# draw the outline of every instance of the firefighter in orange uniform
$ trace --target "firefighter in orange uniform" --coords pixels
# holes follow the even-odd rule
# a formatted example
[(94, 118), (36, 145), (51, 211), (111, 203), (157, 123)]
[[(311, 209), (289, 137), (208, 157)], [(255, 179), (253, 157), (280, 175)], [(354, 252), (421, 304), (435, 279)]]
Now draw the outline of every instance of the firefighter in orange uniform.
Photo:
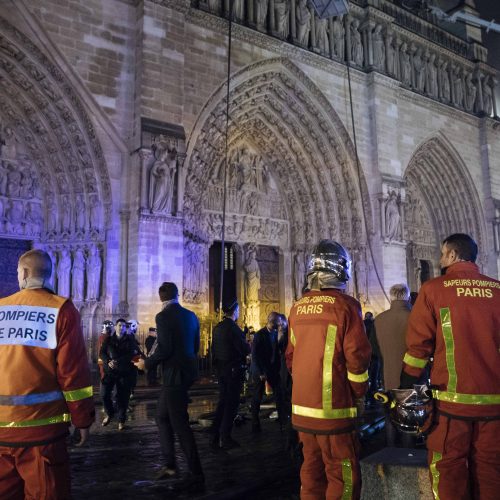
[(371, 354), (371, 348), (364, 329), (359, 302), (343, 293), (350, 276), (350, 258), (346, 250), (338, 243), (323, 239), (315, 248), (307, 268), (307, 291), (292, 307), (289, 320), (290, 338), (286, 353), (287, 366), (291, 372), (293, 381), (292, 398), (292, 425), (299, 433), (299, 438), (303, 445), (304, 461), (300, 471), (302, 499), (360, 498), (361, 478), (358, 458), (359, 446), (354, 424), (358, 407), (362, 407), (364, 395), (368, 385), (368, 370)]
[(401, 381), (402, 388), (410, 388), (418, 379), (430, 357), (434, 357), (431, 373), (431, 382), (436, 403), (436, 426), (429, 436), (427, 442), (430, 477), (435, 498), (446, 499), (471, 499), (491, 500), (499, 498), (500, 484), (500, 282), (480, 273), (476, 264), (477, 246), (473, 239), (465, 234), (454, 234), (445, 239), (442, 245), (440, 266), (446, 271), (444, 275), (423, 284), (410, 316), (407, 333), (407, 350), (404, 359)]
[(80, 315), (69, 299), (55, 295), (50, 288), (52, 265), (49, 255), (41, 250), (31, 250), (20, 257), (18, 266), (19, 292), (0, 300), (0, 365), (2, 369), (0, 382), (0, 498), (5, 499), (27, 498), (41, 500), (71, 498), (69, 460), (65, 441), (70, 423), (80, 429), (81, 445), (87, 440), (90, 427), (95, 418), (90, 374), (82, 332)]

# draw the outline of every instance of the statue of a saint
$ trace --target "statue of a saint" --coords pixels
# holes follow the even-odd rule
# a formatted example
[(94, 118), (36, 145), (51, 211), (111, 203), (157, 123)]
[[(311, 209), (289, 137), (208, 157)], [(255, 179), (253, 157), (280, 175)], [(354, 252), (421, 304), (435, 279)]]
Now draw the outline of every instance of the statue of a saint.
[(84, 230), (86, 225), (85, 222), (86, 217), (86, 213), (85, 204), (83, 199), (83, 195), (80, 194), (76, 196), (75, 205), (75, 228), (78, 232), (78, 230)]
[(463, 86), (462, 73), (459, 67), (453, 74), (454, 97), (454, 105), (458, 107), (463, 107), (463, 97), (464, 99)]
[(304, 285), (305, 279), (305, 265), (304, 256), (301, 251), (296, 251), (294, 258), (294, 285), (295, 299), (298, 300), (302, 295), (302, 290)]
[(373, 48), (374, 66), (380, 70), (384, 70), (385, 64), (385, 59), (386, 53), (384, 40), (382, 34), (382, 25), (378, 24), (374, 29), (372, 38), (373, 44)]
[(335, 18), (333, 22), (333, 30), (334, 46), (335, 56), (342, 61), (345, 59), (344, 29), (343, 22), (343, 15), (342, 15)]
[(491, 116), (493, 109), (493, 94), (491, 82), (491, 78), (487, 76), (483, 81), (483, 111), (487, 116)]
[(256, 0), (256, 21), (257, 27), (262, 29), (266, 27), (266, 20), (268, 8), (268, 1), (270, 0)]
[(441, 87), (440, 88), (440, 94), (442, 98), (445, 102), (450, 102), (450, 95), (451, 91), (450, 84), (449, 74), (447, 69), (448, 63), (447, 61), (444, 61), (441, 67), (440, 74)]
[(472, 74), (468, 73), (465, 80), (465, 106), (467, 111), (473, 112), (475, 104), (477, 92), (477, 88), (475, 84), (472, 80)]
[(289, 33), (289, 5), (288, 0), (275, 0), (274, 3), (275, 12), (276, 32), (281, 38), (286, 39)]
[(161, 140), (157, 146), (155, 152), (156, 160), (151, 168), (150, 177), (149, 202), (150, 209), (152, 213), (160, 213), (171, 214), (172, 210), (172, 202), (177, 161), (177, 152), (175, 148), (170, 148), (166, 140)]
[(400, 49), (400, 57), (401, 79), (402, 83), (407, 86), (411, 86), (411, 67), (410, 56), (407, 51), (407, 45), (404, 41)]
[(296, 7), (296, 15), (297, 31), (296, 29), (297, 42), (301, 45), (307, 47), (309, 43), (309, 35), (311, 24), (311, 14), (307, 5), (307, 0), (299, 0), (299, 1)]
[(419, 92), (423, 92), (425, 88), (426, 76), (426, 65), (424, 60), (422, 56), (422, 49), (418, 48), (415, 53), (413, 57), (413, 63), (415, 74), (415, 87)]
[(16, 197), (20, 197), (21, 174), (13, 165), (9, 165), (9, 172), (7, 176), (7, 187), (6, 192), (7, 196)]
[(435, 54), (430, 55), (426, 54), (427, 63), (426, 80), (426, 86), (425, 88), (428, 95), (435, 98), (438, 96), (438, 86), (437, 69), (435, 63)]
[(95, 300), (99, 299), (100, 295), (100, 282), (102, 266), (102, 261), (100, 256), (98, 247), (96, 245), (92, 245), (90, 249), (89, 254), (87, 261), (87, 300)]
[(392, 191), (387, 202), (385, 209), (386, 237), (390, 241), (400, 238), (400, 216), (398, 204), (398, 197), (395, 191)]
[(70, 281), (71, 259), (68, 249), (62, 249), (57, 268), (57, 291), (58, 295), (65, 297), (70, 297)]
[(84, 297), (84, 287), (85, 265), (85, 258), (82, 249), (77, 249), (74, 255), (74, 258), (72, 272), (72, 299), (75, 301), (83, 301)]
[(249, 251), (248, 251), (246, 260), (243, 266), (245, 273), (244, 287), (245, 303), (248, 305), (259, 301), (259, 291), (261, 287), (260, 280), (260, 270), (258, 262), (256, 258), (257, 252), (255, 247), (250, 247)]
[(238, 22), (242, 22), (244, 20), (245, 14), (245, 0), (233, 0), (233, 10), (234, 20)]
[(316, 18), (315, 23), (315, 33), (316, 47), (321, 54), (329, 54), (329, 42), (327, 29), (328, 25), (328, 19), (324, 18), (325, 19)]
[(360, 31), (359, 30), (359, 20), (354, 19), (351, 24), (350, 28), (351, 32), (351, 62), (361, 67), (363, 64), (364, 54)]

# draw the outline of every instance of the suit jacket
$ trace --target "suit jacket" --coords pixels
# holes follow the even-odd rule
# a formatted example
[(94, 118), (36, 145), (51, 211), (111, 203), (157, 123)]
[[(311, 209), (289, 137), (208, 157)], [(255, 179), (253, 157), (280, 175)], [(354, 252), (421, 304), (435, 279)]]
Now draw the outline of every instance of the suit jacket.
[(257, 378), (264, 374), (267, 378), (275, 376), (279, 374), (280, 364), (280, 356), (276, 331), (271, 332), (265, 327), (255, 333), (252, 345), (252, 357), (250, 371), (252, 377)]
[(391, 303), (390, 309), (379, 314), (375, 319), (374, 329), (376, 341), (378, 345), (383, 362), (384, 388), (387, 390), (399, 387), (400, 377), (403, 358), (406, 351), (406, 342), (405, 340), (407, 325), (411, 309), (411, 305), (408, 302), (400, 300), (396, 300)]
[(163, 385), (171, 387), (189, 387), (198, 377), (198, 354), (200, 342), (200, 331), (199, 322), (195, 314), (177, 303), (171, 303), (156, 315), (157, 336), (158, 344), (155, 353), (145, 360), (146, 370), (153, 370), (160, 362), (163, 369)]

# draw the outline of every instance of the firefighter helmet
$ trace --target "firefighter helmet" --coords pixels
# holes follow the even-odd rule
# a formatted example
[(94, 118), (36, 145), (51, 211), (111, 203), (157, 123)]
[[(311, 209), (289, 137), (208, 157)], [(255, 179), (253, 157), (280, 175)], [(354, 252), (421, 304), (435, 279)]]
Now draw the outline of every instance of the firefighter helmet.
[(389, 412), (390, 419), (397, 429), (406, 434), (420, 435), (428, 433), (433, 423), (433, 403), (431, 390), (425, 385), (414, 385), (413, 389), (394, 389), (389, 392), (390, 405)]
[[(351, 259), (346, 249), (338, 243), (332, 240), (323, 239), (315, 246), (307, 263), (307, 289), (318, 288), (345, 288), (346, 285), (350, 278), (351, 263)], [(319, 285), (313, 286), (315, 280)]]
[(134, 319), (127, 321), (127, 325), (131, 334), (135, 334), (137, 332), (139, 323), (138, 322), (138, 321)]
[(105, 320), (102, 324), (102, 332), (110, 335), (114, 332), (114, 323), (110, 320)]

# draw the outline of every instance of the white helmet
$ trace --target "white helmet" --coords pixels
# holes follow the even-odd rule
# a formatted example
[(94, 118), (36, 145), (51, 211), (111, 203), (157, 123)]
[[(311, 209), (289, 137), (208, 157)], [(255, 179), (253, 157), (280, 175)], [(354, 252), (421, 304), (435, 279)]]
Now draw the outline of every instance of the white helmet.
[(131, 334), (135, 334), (137, 332), (139, 323), (138, 322), (138, 321), (134, 319), (127, 321), (127, 325)]

